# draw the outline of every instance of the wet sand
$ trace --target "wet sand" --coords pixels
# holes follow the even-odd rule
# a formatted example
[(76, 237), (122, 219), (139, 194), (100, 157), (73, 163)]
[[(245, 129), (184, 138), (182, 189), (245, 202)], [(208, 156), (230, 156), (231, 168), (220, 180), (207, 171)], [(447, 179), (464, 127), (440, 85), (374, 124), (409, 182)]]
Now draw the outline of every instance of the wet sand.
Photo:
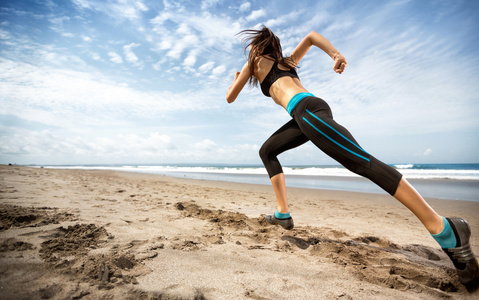
[[(288, 194), (296, 227), (291, 232), (265, 223), (265, 216), (275, 210), (274, 192), (270, 186), (173, 178), (164, 176), (106, 171), (64, 170), (0, 166), (0, 299), (386, 299), (391, 298), (414, 299), (448, 298), (455, 299), (478, 299), (479, 293), (469, 294), (459, 283), (451, 262), (412, 214), (388, 195), (290, 188)], [(473, 232), (471, 244), (474, 252), (479, 254), (479, 202), (468, 201), (428, 199), (429, 203), (442, 215), (459, 216), (468, 220)]]

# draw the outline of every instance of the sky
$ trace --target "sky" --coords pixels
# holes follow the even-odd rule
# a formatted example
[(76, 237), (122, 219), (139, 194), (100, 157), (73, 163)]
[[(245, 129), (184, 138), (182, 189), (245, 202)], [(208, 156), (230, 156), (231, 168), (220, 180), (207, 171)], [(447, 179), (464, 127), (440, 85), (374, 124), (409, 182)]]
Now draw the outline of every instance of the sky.
[[(441, 0), (342, 1), (334, 0), (277, 1), (177, 0), (0, 0), (0, 163), (51, 165), (80, 164), (261, 164), (258, 152), (264, 141), (291, 118), (284, 109), (262, 95), (259, 89), (246, 87), (233, 104), (227, 104), (225, 96), (235, 71), (239, 71), (246, 60), (239, 31), (266, 25), (281, 39), (284, 55), (288, 55), (312, 29), (327, 38), (347, 58), (348, 66), (343, 74), (333, 73), (333, 60), (318, 48), (312, 47), (300, 63), (298, 73), (305, 89), (330, 103), (336, 121), (346, 127), (365, 150), (387, 163), (479, 163), (479, 76), (479, 1)], [(327, 165), (336, 163), (311, 144), (307, 144), (280, 155), (283, 165)]]

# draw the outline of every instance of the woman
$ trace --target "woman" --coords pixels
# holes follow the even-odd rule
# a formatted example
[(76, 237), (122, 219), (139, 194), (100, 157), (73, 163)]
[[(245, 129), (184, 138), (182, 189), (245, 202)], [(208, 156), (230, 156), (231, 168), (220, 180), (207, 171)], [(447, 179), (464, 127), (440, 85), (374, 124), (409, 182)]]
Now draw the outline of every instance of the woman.
[(326, 102), (308, 92), (302, 85), (295, 69), (298, 64), (313, 45), (321, 49), (334, 60), (333, 70), (340, 75), (347, 65), (345, 57), (324, 37), (313, 31), (302, 40), (288, 57), (283, 56), (279, 38), (264, 26), (259, 30), (245, 30), (239, 33), (246, 36), (245, 54), (249, 48), (248, 59), (241, 71), (235, 73), (233, 82), (227, 92), (226, 98), (229, 104), (234, 101), (248, 81), (252, 85), (260, 84), (263, 94), (271, 98), (291, 115), (292, 119), (272, 135), (260, 149), (260, 155), (270, 178), (277, 198), (277, 210), (274, 215), (267, 216), (267, 221), (274, 225), (279, 225), (290, 231), (294, 226), (288, 207), (284, 175), (277, 156), (281, 153), (310, 141), (328, 155), (353, 172), (369, 179), (393, 196), (414, 213), (451, 259), (458, 272), (460, 281), (471, 293), (479, 287), (479, 267), (469, 245), (470, 229), (466, 221), (459, 218), (445, 218), (437, 214), (398, 171), (375, 158), (363, 149), (346, 129), (334, 121), (330, 108)]

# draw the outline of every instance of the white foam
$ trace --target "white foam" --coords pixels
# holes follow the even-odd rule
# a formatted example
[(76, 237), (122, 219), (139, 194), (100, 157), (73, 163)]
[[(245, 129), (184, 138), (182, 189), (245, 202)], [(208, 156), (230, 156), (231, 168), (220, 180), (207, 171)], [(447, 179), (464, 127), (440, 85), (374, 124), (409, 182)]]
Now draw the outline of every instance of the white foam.
[(414, 167), (414, 164), (397, 164), (399, 165), (394, 165), (395, 168), (400, 169), (410, 169)]
[[(250, 175), (263, 175), (267, 174), (265, 167), (216, 167), (194, 166), (167, 166), (149, 165), (127, 166), (75, 166), (59, 167), (55, 166), (50, 168), (86, 169), (91, 170), (108, 170), (125, 171), (167, 175), (173, 173), (194, 173), (198, 174), (205, 173), (235, 175), (233, 174)], [(442, 179), (465, 180), (470, 180), (479, 181), (479, 170), (463, 170), (441, 169), (412, 169), (413, 165), (405, 164), (396, 166), (403, 175), (409, 179)], [(359, 176), (342, 167), (282, 167), (285, 175), (312, 176), (355, 177)]]

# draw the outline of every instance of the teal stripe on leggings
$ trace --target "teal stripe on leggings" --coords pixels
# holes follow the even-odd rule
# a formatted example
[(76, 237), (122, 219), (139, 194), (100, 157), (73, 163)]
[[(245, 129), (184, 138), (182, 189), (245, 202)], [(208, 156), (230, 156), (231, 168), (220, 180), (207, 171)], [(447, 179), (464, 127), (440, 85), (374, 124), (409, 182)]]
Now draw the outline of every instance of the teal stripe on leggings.
[(350, 140), (342, 134), (339, 132), (334, 128), (325, 122), (308, 110), (306, 108), (306, 112), (307, 112), (313, 117), (331, 129), (339, 135), (345, 139), (353, 145), (362, 151), (369, 155), (370, 154), (356, 144)]
[[(312, 127), (317, 131), (327, 138), (327, 139), (331, 141), (340, 147), (356, 156), (357, 156), (369, 162), (371, 160), (367, 158), (357, 153), (356, 153), (342, 145), (338, 142), (326, 134), (316, 127), (309, 121), (305, 118), (303, 116), (303, 120), (305, 121)], [(365, 152), (365, 151), (360, 148), (361, 150)], [(334, 130), (338, 133), (340, 133), (336, 131), (337, 130)], [(340, 134), (342, 136), (345, 138), (344, 136)], [(310, 113), (309, 110), (308, 113)], [(330, 127), (329, 124), (328, 127)], [(347, 138), (346, 139), (349, 141)]]

